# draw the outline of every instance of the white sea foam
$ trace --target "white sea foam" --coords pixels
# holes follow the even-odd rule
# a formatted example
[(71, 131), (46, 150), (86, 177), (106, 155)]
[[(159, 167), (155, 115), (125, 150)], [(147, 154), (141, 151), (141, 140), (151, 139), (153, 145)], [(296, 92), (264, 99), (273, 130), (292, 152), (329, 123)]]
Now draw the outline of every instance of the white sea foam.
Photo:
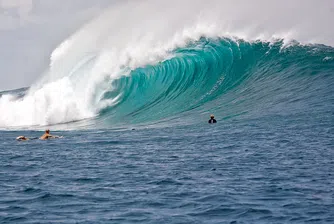
[(328, 56), (327, 55), (324, 59), (323, 57), (323, 61), (326, 61), (324, 62), (329, 61), (333, 60), (333, 58)]

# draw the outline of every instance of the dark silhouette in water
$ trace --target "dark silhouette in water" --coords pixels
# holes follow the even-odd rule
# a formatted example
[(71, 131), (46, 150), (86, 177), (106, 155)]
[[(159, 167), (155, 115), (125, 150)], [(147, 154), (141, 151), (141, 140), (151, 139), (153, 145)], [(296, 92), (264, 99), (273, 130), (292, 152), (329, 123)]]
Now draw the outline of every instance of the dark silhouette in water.
[(211, 115), (210, 117), (210, 121), (209, 119), (208, 123), (213, 124), (213, 123), (217, 123), (216, 119), (214, 119), (214, 115)]

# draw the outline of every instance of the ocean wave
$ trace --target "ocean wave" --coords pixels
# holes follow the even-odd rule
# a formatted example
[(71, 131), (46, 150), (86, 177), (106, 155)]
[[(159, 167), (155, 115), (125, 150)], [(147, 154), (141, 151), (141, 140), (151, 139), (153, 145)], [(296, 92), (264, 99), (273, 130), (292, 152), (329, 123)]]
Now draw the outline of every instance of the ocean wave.
[[(175, 8), (172, 1), (163, 4), (164, 11), (160, 11), (162, 6), (154, 1), (126, 2), (111, 8), (64, 41), (51, 55), (49, 68), (44, 77), (19, 96), (16, 92), (2, 93), (0, 97), (0, 128), (41, 126), (67, 123), (64, 127), (114, 127), (120, 125), (149, 124), (160, 122), (177, 122), (195, 123), (202, 117), (214, 113), (223, 118), (229, 118), (257, 112), (276, 111), (288, 106), (293, 110), (306, 107), (308, 100), (318, 94), (313, 79), (322, 80), (326, 90), (332, 81), (331, 70), (333, 63), (334, 49), (321, 43), (331, 45), (330, 38), (332, 34), (328, 30), (319, 35), (319, 27), (312, 32), (304, 26), (310, 18), (306, 16), (313, 3), (306, 3), (300, 6), (300, 17), (303, 21), (293, 21), (273, 16), (265, 23), (259, 18), (253, 5), (231, 3), (231, 1), (213, 1), (208, 5), (199, 0), (193, 1), (184, 0)], [(88, 123), (72, 124), (72, 122), (89, 119)], [(268, 9), (265, 13), (276, 13), (264, 4), (262, 7)], [(286, 10), (287, 18), (295, 12)], [(249, 20), (257, 26), (248, 26)], [(315, 19), (320, 21), (323, 16)], [(276, 2), (277, 7), (282, 7)]]

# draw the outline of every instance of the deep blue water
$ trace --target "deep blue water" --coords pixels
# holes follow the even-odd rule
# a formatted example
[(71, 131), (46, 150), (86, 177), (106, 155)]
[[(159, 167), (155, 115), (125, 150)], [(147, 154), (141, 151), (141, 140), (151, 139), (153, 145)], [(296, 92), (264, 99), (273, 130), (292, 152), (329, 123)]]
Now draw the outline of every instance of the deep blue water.
[(43, 132), (1, 132), (0, 155), (0, 223), (334, 223), (334, 178), (333, 127), (329, 116), (320, 118), (300, 117), (268, 116), (256, 119), (233, 119), (222, 121), (218, 119), (217, 125), (207, 125), (205, 121), (198, 125), (116, 131), (112, 130), (68, 131), (54, 133), (66, 136), (59, 140), (16, 142), (15, 137), (23, 133), (28, 136), (38, 136)]

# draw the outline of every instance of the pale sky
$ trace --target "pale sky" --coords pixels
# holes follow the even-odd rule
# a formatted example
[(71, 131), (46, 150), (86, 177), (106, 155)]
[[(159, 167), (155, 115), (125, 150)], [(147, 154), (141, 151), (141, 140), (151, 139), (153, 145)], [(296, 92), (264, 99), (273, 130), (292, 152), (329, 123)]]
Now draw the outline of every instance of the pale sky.
[(54, 48), (86, 22), (90, 20), (103, 11), (109, 5), (116, 1), (114, 0), (20, 0), (0, 0), (0, 91), (23, 87), (31, 85), (47, 68), (49, 61), (49, 57)]

